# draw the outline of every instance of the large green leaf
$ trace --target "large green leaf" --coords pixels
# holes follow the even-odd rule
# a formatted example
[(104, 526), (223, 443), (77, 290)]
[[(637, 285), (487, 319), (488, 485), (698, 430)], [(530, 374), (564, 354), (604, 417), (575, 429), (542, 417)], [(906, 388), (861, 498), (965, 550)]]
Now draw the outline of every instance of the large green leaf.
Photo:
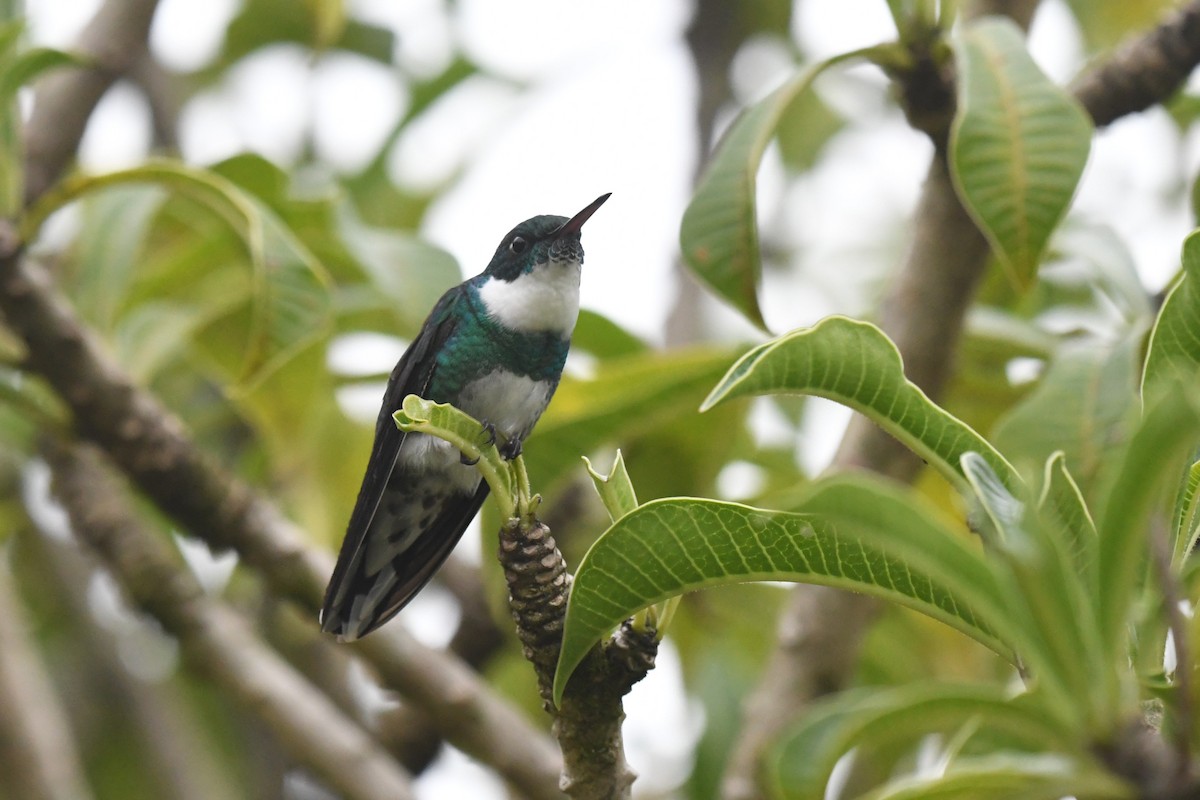
[(79, 176), (68, 180), (36, 205), (23, 225), (26, 238), (30, 239), (48, 214), (71, 201), (110, 187), (144, 183), (154, 184), (186, 196), (218, 216), (238, 237), (249, 261), (250, 273), (241, 284), (225, 282), (223, 294), (231, 312), (225, 327), (229, 336), (236, 336), (240, 365), (236, 379), (244, 385), (261, 378), (312, 342), (327, 334), (331, 326), (330, 280), (323, 266), (269, 208), (224, 178), (212, 172), (165, 160), (148, 162), (139, 167), (98, 176)]
[(1039, 710), (1036, 694), (1013, 698), (1007, 688), (992, 685), (939, 683), (935, 684), (912, 684), (886, 689), (871, 687), (843, 692), (806, 713), (799, 725), (784, 735), (767, 763), (774, 796), (799, 800), (822, 797), (837, 761), (857, 745), (889, 743), (915, 745), (929, 733), (952, 732), (964, 726), (975, 726), (982, 735), (1001, 733), (1011, 745), (1031, 749), (1072, 748), (1080, 743)]
[(862, 412), (961, 486), (960, 456), (967, 451), (979, 452), (1009, 487), (1020, 481), (1007, 460), (976, 432), (932, 402), (916, 385), (905, 379), (901, 357), (894, 344), (877, 328), (870, 324), (836, 316), (825, 319), (812, 328), (793, 331), (746, 352), (705, 399), (702, 411), (730, 398), (759, 394), (794, 392), (825, 397)]
[(1113, 482), (1105, 493), (1106, 501), (1097, 520), (1099, 534), (1098, 567), (1101, 633), (1111, 658), (1116, 661), (1126, 652), (1126, 624), (1131, 613), (1139, 580), (1144, 573), (1152, 527), (1152, 517), (1165, 487), (1176, 484), (1200, 437), (1200, 413), (1191, 400), (1191, 383), (1172, 388), (1163, 384), (1156, 387), (1155, 397), (1149, 400), (1146, 414), (1126, 447), (1116, 455)]
[(862, 476), (844, 476), (819, 483), (798, 513), (764, 510), (734, 503), (694, 498), (675, 498), (649, 502), (617, 520), (592, 546), (578, 568), (571, 593), (555, 685), (559, 698), (571, 673), (591, 646), (615, 625), (642, 608), (678, 594), (705, 587), (756, 580), (787, 580), (838, 586), (882, 597), (918, 610), (969, 635), (1001, 654), (1009, 654), (1008, 640), (1017, 634), (1008, 615), (1008, 606), (978, 548), (939, 517), (938, 511), (899, 489)]
[(1200, 372), (1200, 230), (1189, 235), (1184, 243), (1182, 254), (1183, 270), (1171, 290), (1160, 311), (1151, 335), (1143, 377), (1143, 394), (1154, 383), (1173, 379), (1194, 380)]
[(226, 74), (229, 66), (256, 51), (278, 43), (291, 43), (322, 49), (339, 49), (355, 53), (384, 64), (391, 64), (395, 47), (395, 34), (387, 28), (353, 19), (346, 19), (339, 3), (328, 0), (311, 0), (307, 2), (292, 2), (288, 0), (250, 0), (241, 5), (238, 14), (231, 20), (217, 62), (197, 76), (202, 80), (214, 80)]
[(965, 28), (956, 50), (959, 75), (958, 109), (951, 136), (950, 155), (953, 179), (966, 208), (981, 228), (1018, 287), (1031, 285), (1042, 253), (1052, 231), (1066, 211), (1087, 159), (1092, 133), (1092, 123), (1077, 102), (1043, 75), (1026, 50), (1020, 30), (1010, 20), (987, 16)]
[(761, 270), (756, 214), (756, 177), (763, 154), (792, 103), (809, 88), (812, 82), (831, 62), (824, 62), (797, 75), (766, 98), (743, 112), (727, 132), (702, 177), (682, 219), (680, 236), (683, 256), (691, 269), (723, 299), (761, 328), (766, 329), (757, 296)]
[(981, 456), (972, 452), (963, 455), (963, 469), (996, 532), (990, 551), (1014, 613), (1022, 618), (1019, 655), (1044, 695), (1042, 702), (1058, 717), (1081, 727), (1114, 724), (1117, 716), (1119, 681), (1101, 644), (1095, 601), (1085, 577), (1078, 572), (1069, 552), (1072, 543), (1066, 531), (1041, 519), (1026, 498), (1019, 499), (1007, 490)]
[(91, 324), (107, 334), (113, 330), (141, 263), (140, 254), (146, 243), (146, 236), (167, 194), (160, 186), (133, 185), (115, 187), (88, 197), (81, 205), (82, 226), (75, 244), (67, 286), (81, 312)]
[(1141, 337), (1131, 337), (1110, 347), (1091, 342), (1061, 348), (1034, 390), (998, 422), (991, 438), (995, 445), (1016, 463), (1043, 464), (1054, 451), (1062, 451), (1067, 465), (1086, 496), (1090, 497), (1103, 468), (1111, 463), (1111, 449), (1126, 438), (1131, 415), (1135, 410), (1136, 365)]
[(1074, 759), (1052, 754), (1043, 755), (1023, 754), (998, 754), (958, 760), (942, 773), (899, 778), (876, 792), (860, 796), (859, 800), (1059, 800), (1067, 796), (1085, 797), (1089, 800), (1102, 800), (1122, 798), (1133, 800), (1137, 795), (1131, 787), (1104, 770), (1092, 760)]

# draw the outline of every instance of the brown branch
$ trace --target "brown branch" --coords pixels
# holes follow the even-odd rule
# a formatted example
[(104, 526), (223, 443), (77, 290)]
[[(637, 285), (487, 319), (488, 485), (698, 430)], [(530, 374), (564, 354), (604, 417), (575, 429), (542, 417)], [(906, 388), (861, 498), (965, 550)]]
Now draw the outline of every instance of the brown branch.
[[(72, 409), (79, 432), (96, 442), (148, 497), (191, 534), (217, 549), (234, 548), (246, 563), (262, 573), (276, 595), (294, 600), (314, 614), (333, 563), (327, 555), (305, 547), (300, 534), (271, 504), (209, 461), (195, 446), (180, 423), (153, 396), (133, 384), (38, 268), (22, 260), (20, 243), (8, 223), (0, 222), (0, 314), (28, 348), (27, 367), (45, 378)], [(357, 651), (375, 661), (376, 672), (424, 713), (438, 732), (465, 752), (493, 766), (523, 794), (534, 799), (556, 797), (561, 760), (551, 741), (496, 695), (462, 662), (422, 646), (396, 625)], [(94, 68), (63, 73), (37, 86), (34, 115), (27, 127), (27, 203), (36, 199), (61, 173), (76, 150), (87, 119), (104, 89), (144, 51), (145, 34), (154, 5), (151, 0), (108, 0), (89, 26), (76, 49), (92, 57)], [(105, 42), (117, 45), (124, 55), (110, 53)], [(126, 32), (140, 33), (142, 38), (124, 36)]]
[(340, 646), (331, 638), (320, 633), (308, 614), (300, 615), (290, 603), (272, 603), (269, 613), (261, 626), (271, 645), (279, 651), (315, 685), (320, 686), (341, 710), (370, 732), (407, 769), (414, 775), (428, 767), (440, 750), (441, 738), (427, 715), (419, 709), (407, 704), (384, 708), (366, 708), (352, 686), (358, 676), (353, 675), (353, 668), (363, 666), (352, 649)]
[(75, 534), (99, 553), (134, 602), (157, 619), (179, 642), (187, 664), (219, 685), (267, 725), (283, 747), (330, 786), (349, 797), (377, 800), (394, 800), (413, 797), (406, 773), (360, 728), (347, 720), (317, 688), (311, 685), (264, 644), (235, 612), (208, 596), (162, 537), (147, 528), (131, 510), (124, 490), (106, 470), (96, 451), (50, 443), (44, 450), (52, 471), (54, 492), (66, 510)]
[(450, 650), (476, 669), (485, 664), (498, 652), (505, 642), (505, 636), (494, 619), (489, 607), (479, 567), (452, 557), (443, 566), (436, 579), (455, 597), (461, 612), (461, 619), (450, 645)]
[(177, 153), (179, 149), (179, 128), (180, 114), (185, 98), (185, 87), (179, 77), (165, 67), (146, 49), (136, 61), (129, 66), (128, 77), (141, 91), (150, 109), (152, 126), (152, 149), (160, 152)]
[(1200, 60), (1200, 3), (1193, 0), (1180, 8), (1150, 32), (1132, 39), (1104, 62), (1080, 76), (1072, 86), (1074, 94), (1087, 110), (1098, 127), (1104, 126), (1124, 116), (1144, 110), (1169, 98), (1183, 85)]
[(194, 726), (195, 716), (172, 682), (151, 683), (135, 679), (124, 665), (112, 634), (99, 626), (90, 608), (87, 590), (99, 568), (75, 542), (57, 540), (50, 535), (28, 536), (26, 543), (53, 577), (52, 591), (65, 605), (72, 620), (71, 642), (76, 654), (87, 654), (72, 660), (86, 663), (85, 683), (74, 692), (94, 692), (105, 698), (103, 715), (87, 727), (105, 737), (115, 718), (131, 727), (137, 735), (140, 771), (146, 774), (155, 796), (183, 800), (221, 800), (239, 797), (228, 766)]
[(0, 564), (0, 715), (0, 772), (6, 795), (34, 800), (86, 799), (93, 796), (85, 781), (81, 763), (64, 711), (41, 663), (35, 647), (23, 625), (24, 616), (9, 571)]
[(634, 633), (626, 623), (613, 639), (593, 648), (572, 676), (558, 708), (553, 705), (552, 689), (560, 648), (571, 581), (563, 558), (548, 527), (538, 521), (529, 522), (513, 519), (500, 530), (499, 556), (509, 589), (511, 612), (527, 658), (534, 666), (544, 707), (554, 718), (553, 730), (563, 754), (562, 788), (570, 797), (586, 800), (629, 797), (635, 776), (625, 760), (621, 728), (624, 718), (622, 698), (652, 668), (658, 642), (654, 635)]
[(37, 83), (32, 114), (24, 132), (26, 151), (25, 185), (26, 204), (31, 203), (56, 181), (74, 157), (92, 112), (102, 96), (145, 52), (148, 32), (159, 0), (108, 0), (99, 9), (80, 36), (73, 49), (85, 61), (85, 66), (54, 70)]
[[(301, 534), (274, 506), (208, 460), (188, 437), (183, 427), (151, 394), (132, 384), (43, 273), (25, 258), (11, 228), (0, 223), (0, 313), (27, 346), (27, 368), (45, 378), (71, 409), (80, 432), (101, 447), (143, 493), (191, 534), (218, 549), (234, 548), (246, 564), (260, 572), (276, 595), (293, 600), (315, 615), (333, 562), (328, 555), (303, 545)], [(420, 645), (399, 626), (391, 626), (367, 639), (356, 651), (366, 656), (386, 682), (427, 713), (443, 736), (465, 752), (491, 765), (529, 797), (556, 797), (560, 761), (551, 741), (496, 695), (460, 660)]]
[[(901, 98), (945, 98), (950, 108), (906, 108), (914, 124), (926, 131), (936, 147), (914, 218), (914, 237), (903, 266), (882, 306), (880, 325), (900, 349), (907, 376), (935, 400), (940, 396), (951, 372), (966, 312), (985, 271), (991, 251), (955, 194), (945, 159), (946, 128), (928, 128), (927, 121), (942, 119), (947, 126), (953, 115), (954, 92), (904, 85), (904, 76), (898, 76)], [(821, 587), (797, 587), (779, 619), (779, 639), (758, 686), (746, 702), (743, 729), (732, 755), (723, 790), (725, 797), (738, 799), (758, 796), (761, 753), (813, 699), (841, 687), (857, 660), (859, 645), (879, 606), (871, 599)], [(1152, 31), (1123, 48), (1112, 60), (1097, 66), (1075, 83), (1075, 94), (1099, 125), (1167, 99), (1200, 60), (1200, 1), (1195, 1)], [(923, 464), (899, 442), (862, 417), (854, 417), (835, 457), (835, 467), (868, 469), (904, 481), (913, 480)], [(1027, 27), (1037, 2), (1029, 0), (993, 0), (978, 3), (975, 12), (1005, 13)], [(927, 81), (949, 80), (951, 76), (928, 69), (919, 75)]]

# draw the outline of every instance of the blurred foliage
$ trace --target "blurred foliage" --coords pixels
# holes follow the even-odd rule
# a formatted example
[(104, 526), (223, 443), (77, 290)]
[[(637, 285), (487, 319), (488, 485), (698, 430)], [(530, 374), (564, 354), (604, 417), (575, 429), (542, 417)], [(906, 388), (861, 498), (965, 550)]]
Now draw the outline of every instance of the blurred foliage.
[[(1146, 294), (1128, 247), (1115, 232), (1069, 211), (1091, 133), (1064, 91), (1035, 70), (1015, 32), (989, 23), (941, 43), (966, 66), (952, 165), (957, 186), (1000, 252), (970, 312), (952, 376), (937, 405), (906, 380), (895, 349), (877, 328), (841, 317), (752, 346), (728, 341), (700, 307), (689, 309), (711, 340), (664, 348), (591, 311), (581, 313), (567, 375), (524, 452), (535, 490), (584, 591), (609, 600), (647, 580), (613, 619), (685, 589), (722, 585), (681, 598), (667, 634), (681, 655), (686, 692), (704, 707), (705, 723), (681, 797), (714, 798), (741, 723), (741, 704), (769, 657), (785, 590), (749, 579), (823, 580), (896, 599), (868, 634), (850, 692), (824, 700), (776, 745), (768, 766), (780, 796), (818, 796), (838, 758), (855, 749), (844, 796), (912, 797), (934, 788), (913, 778), (921, 746), (943, 757), (945, 797), (1126, 795), (1094, 753), (1153, 699), (1172, 731), (1193, 703), (1164, 664), (1167, 594), (1147, 574), (1148, 531), (1166, 529), (1183, 600), (1200, 597), (1200, 570), (1189, 554), (1200, 531), (1195, 426), (1194, 387), (1200, 246), (1192, 239), (1161, 311)], [(282, 45), (318, 59), (346, 52), (388, 69), (406, 102), (386, 137), (360, 168), (342, 172), (319, 160), (310, 129), (294, 164), (247, 152), (208, 166), (154, 158), (113, 174), (71, 175), (22, 215), (18, 90), (43, 71), (72, 63), (66, 54), (24, 46), (19, 23), (0, 25), (0, 214), (20, 219), (36, 254), (121, 366), (179, 416), (208, 455), (278, 501), (318, 547), (336, 548), (360, 482), (375, 419), (350, 398), (379, 394), (390, 363), (346, 369), (330, 352), (363, 333), (409, 342), (441, 293), (464, 277), (458, 263), (419, 235), (429, 208), (471, 168), (468, 159), (436, 187), (405, 186), (388, 167), (398, 143), (424, 115), (475, 79), (502, 83), (520, 97), (530, 88), (488, 72), (456, 38), (450, 58), (423, 73), (404, 67), (398, 35), (341, 0), (243, 0), (210, 63), (170, 81), (179, 109), (220, 86), (248, 59)], [(37, 456), (38, 435), (70, 427), (63, 405), (23, 366), (21, 345), (0, 327), (0, 548), (22, 587), (30, 631), (65, 702), (96, 798), (169, 796), (153, 737), (119, 700), (121, 691), (145, 692), (172, 722), (163, 736), (215, 770), (212, 796), (274, 796), (288, 767), (265, 739), (250, 710), (233, 707), (218, 688), (167, 661), (156, 678), (128, 669), (153, 662), (154, 625), (114, 603), (91, 571), (67, 580)], [(846, 84), (812, 85), (818, 73), (847, 59), (893, 67), (906, 47), (888, 43), (814, 65), (799, 63), (779, 88), (732, 119), (681, 221), (681, 255), (715, 294), (760, 328), (763, 259), (791, 271), (803, 249), (819, 253), (825, 231), (769, 237), (757, 204), (825, 168), (838, 140), (897, 111), (881, 89), (838, 98)], [(861, 478), (817, 478), (801, 466), (812, 406), (778, 391), (830, 397), (869, 415), (931, 462), (911, 491)], [(533, 675), (511, 635), (494, 558), (495, 508), (483, 512), (484, 578), (505, 643), (480, 670), (494, 687), (544, 723)], [(791, 1), (696, 5), (726, 40), (691, 44), (733, 57), (756, 36), (779, 38), (800, 63)], [(1089, 57), (1148, 27), (1172, 2), (1068, 1)], [(606, 469), (619, 446), (641, 507), (611, 524), (589, 485), (580, 455)], [(882, 0), (905, 40), (948, 30), (955, 5), (924, 0)], [(272, 601), (243, 571), (215, 590), (255, 620)], [(896, 265), (906, 244), (871, 224), (853, 254)], [(1200, 119), (1200, 102), (1185, 93), (1170, 106), (1181, 141)], [(1041, 681), (1012, 703), (1015, 652)], [(572, 646), (575, 654), (608, 630), (598, 623)], [(220, 572), (205, 554), (188, 556), (200, 573)], [(451, 28), (462, 8), (446, 2), (438, 8)], [(757, 180), (777, 145), (773, 181)], [(849, 285), (859, 274), (839, 267), (831, 280)], [(616, 571), (635, 552), (636, 576)], [(681, 552), (660, 574), (654, 559)], [(877, 287), (851, 286), (846, 295), (870, 295)], [(1011, 93), (1021, 114), (1001, 115)], [(882, 111), (862, 113), (864, 95)]]

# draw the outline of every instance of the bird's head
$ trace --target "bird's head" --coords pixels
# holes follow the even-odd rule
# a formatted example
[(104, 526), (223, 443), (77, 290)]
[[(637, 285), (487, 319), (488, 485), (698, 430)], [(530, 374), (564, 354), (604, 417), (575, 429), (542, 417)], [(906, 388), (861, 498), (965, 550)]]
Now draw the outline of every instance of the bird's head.
[(498, 247), (484, 274), (490, 277), (508, 282), (530, 273), (538, 266), (548, 264), (582, 264), (583, 250), (580, 240), (582, 226), (611, 194), (604, 194), (571, 218), (554, 215), (542, 215), (531, 218), (519, 224), (506, 235)]

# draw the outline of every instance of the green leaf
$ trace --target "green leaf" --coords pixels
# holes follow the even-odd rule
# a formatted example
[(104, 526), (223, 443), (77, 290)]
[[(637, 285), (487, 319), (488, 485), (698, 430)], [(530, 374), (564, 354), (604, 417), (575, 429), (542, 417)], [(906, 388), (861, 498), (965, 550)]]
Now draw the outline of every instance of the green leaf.
[(1200, 497), (1200, 460), (1193, 463), (1189, 469), (1179, 496), (1173, 528), (1174, 541), (1172, 551), (1172, 565), (1178, 568), (1194, 548), (1198, 537), (1200, 537), (1200, 513), (1196, 512), (1200, 506), (1197, 502)]
[(577, 570), (569, 602), (555, 686), (556, 701), (585, 652), (610, 629), (640, 609), (670, 597), (704, 587), (755, 580), (784, 580), (839, 586), (881, 597), (918, 610), (963, 632), (1003, 655), (1011, 652), (1006, 640), (1012, 629), (1007, 603), (977, 548), (940, 518), (937, 511), (898, 489), (862, 476), (846, 476), (818, 483), (799, 513), (764, 510), (733, 503), (691, 498), (651, 501), (622, 517), (594, 543)]
[(837, 316), (824, 319), (814, 327), (791, 332), (754, 348), (737, 361), (700, 407), (703, 411), (732, 398), (750, 395), (791, 392), (820, 396), (839, 402), (863, 413), (935, 467), (959, 486), (963, 485), (959, 458), (967, 451), (980, 452), (1008, 487), (1016, 485), (1020, 480), (1007, 460), (974, 430), (933, 403), (916, 385), (905, 379), (901, 357), (894, 344), (874, 325)]
[(398, 428), (404, 431), (431, 435), (450, 443), (468, 459), (478, 459), (476, 467), (488, 483), (501, 511), (502, 518), (507, 520), (515, 515), (515, 485), (509, 465), (500, 454), (495, 441), (487, 442), (481, 423), (450, 404), (435, 403), (410, 393), (404, 398), (401, 408), (392, 414)]
[[(246, 301), (222, 321), (230, 335), (237, 334), (241, 356), (237, 379), (244, 389), (326, 334), (331, 328), (330, 280), (323, 266), (269, 208), (218, 174), (171, 161), (150, 161), (139, 167), (98, 176), (77, 176), (62, 183), (33, 208), (21, 225), (25, 240), (32, 240), (45, 218), (53, 211), (78, 198), (114, 186), (144, 183), (158, 185), (190, 198), (217, 215), (238, 236), (243, 245), (251, 268), (245, 287)], [(241, 286), (228, 287), (234, 298)]]
[(1004, 583), (1014, 613), (1023, 616), (1018, 653), (1044, 694), (1043, 703), (1061, 719), (1091, 726), (1115, 724), (1120, 684), (1101, 643), (1095, 605), (1085, 582), (1068, 554), (1069, 543), (1056, 535), (1060, 530), (1044, 524), (1025, 502), (1010, 493), (980, 455), (972, 452), (963, 455), (963, 469), (998, 534), (992, 552), (1008, 581)]
[(845, 125), (843, 118), (825, 103), (815, 91), (804, 91), (799, 94), (791, 104), (786, 107), (777, 127), (777, 137), (781, 156), (785, 165), (790, 169), (801, 172), (809, 169), (816, 163), (824, 147)]
[(48, 48), (32, 48), (22, 53), (16, 58), (7, 63), (0, 72), (0, 102), (8, 103), (15, 98), (18, 90), (46, 71), (60, 67), (82, 65), (81, 59), (71, 54), (60, 50)]
[(210, 320), (198, 308), (169, 301), (150, 301), (139, 304), (124, 315), (115, 333), (114, 347), (120, 363), (139, 382), (148, 385), (159, 371), (176, 363), (183, 357), (199, 329)]
[(1200, 432), (1200, 414), (1190, 401), (1191, 383), (1170, 388), (1164, 384), (1156, 387), (1156, 397), (1148, 403), (1147, 411), (1127, 447), (1117, 455), (1112, 484), (1105, 493), (1106, 502), (1097, 521), (1099, 535), (1098, 568), (1099, 583), (1102, 588), (1099, 599), (1101, 629), (1105, 645), (1114, 662), (1126, 652), (1125, 627), (1133, 605), (1140, 576), (1144, 574), (1153, 514), (1164, 485), (1178, 480), (1185, 459), (1191, 455)]
[(1040, 712), (1036, 695), (1022, 695), (1014, 699), (1006, 688), (988, 685), (939, 683), (906, 685), (887, 689), (875, 687), (847, 690), (807, 711), (801, 723), (783, 735), (768, 762), (769, 778), (776, 797), (801, 800), (822, 796), (837, 761), (855, 746), (908, 743), (914, 746), (926, 735), (972, 725), (984, 734), (1003, 733), (1009, 742), (1030, 749), (1068, 748), (1076, 744), (1070, 733), (1056, 726), (1052, 718)]
[(462, 273), (455, 259), (445, 251), (409, 234), (367, 225), (358, 220), (348, 208), (341, 208), (336, 218), (336, 232), (350, 253), (357, 261), (369, 280), (370, 295), (366, 300), (372, 303), (384, 302), (391, 311), (415, 331), (444, 292), (462, 280)]
[(90, 323), (106, 333), (113, 330), (141, 264), (140, 254), (146, 243), (147, 234), (167, 195), (161, 186), (134, 185), (115, 187), (88, 197), (81, 205), (82, 226), (74, 247), (69, 286), (72, 298)]
[(1010, 20), (987, 16), (965, 28), (956, 51), (959, 74), (958, 110), (951, 134), (950, 157), (954, 182), (964, 205), (985, 234), (1016, 287), (1027, 288), (1033, 281), (1040, 258), (1052, 231), (1066, 211), (1087, 160), (1093, 128), (1088, 117), (1075, 100), (1043, 75), (1027, 52), (1019, 29)]
[(1096, 596), (1099, 590), (1096, 581), (1096, 553), (1098, 545), (1098, 536), (1094, 521), (1077, 484), (1067, 468), (1063, 451), (1055, 451), (1046, 462), (1038, 509), (1044, 514), (1056, 519), (1070, 537), (1069, 547), (1075, 567), (1088, 582), (1090, 595)]
[(593, 311), (581, 309), (571, 340), (572, 352), (584, 351), (600, 359), (611, 359), (642, 354), (648, 350), (648, 344), (607, 317)]
[(1200, 230), (1189, 235), (1183, 245), (1182, 257), (1183, 269), (1163, 304), (1151, 334), (1142, 381), (1143, 397), (1154, 383), (1173, 380), (1193, 381), (1200, 372)]
[(385, 27), (369, 24), (353, 19), (339, 19), (344, 13), (340, 0), (311, 0), (303, 4), (290, 0), (249, 0), (241, 5), (237, 16), (232, 19), (226, 31), (222, 51), (217, 61), (200, 76), (204, 80), (220, 78), (231, 64), (260, 49), (279, 43), (295, 43), (306, 47), (333, 48), (355, 53), (384, 64), (391, 64), (395, 45), (395, 34)]
[(756, 216), (756, 177), (764, 153), (789, 107), (833, 61), (826, 61), (805, 70), (761, 101), (743, 112), (725, 135), (703, 175), (683, 216), (680, 234), (683, 257), (690, 268), (718, 295), (762, 329), (766, 328), (757, 297), (761, 268)]
[(1137, 795), (1130, 787), (1089, 760), (1073, 759), (1051, 754), (1043, 755), (1021, 753), (992, 755), (958, 760), (941, 774), (902, 777), (893, 781), (878, 791), (860, 796), (859, 800), (1059, 800), (1067, 796), (1085, 797), (1091, 800), (1124, 799), (1133, 800)]
[(630, 479), (620, 450), (618, 450), (611, 470), (608, 475), (602, 475), (595, 471), (589, 459), (583, 458), (584, 463), (596, 489), (608, 512), (611, 520), (614, 521), (637, 508), (638, 503), (634, 487)]
[(1141, 336), (1128, 338), (1110, 347), (1092, 342), (1062, 347), (1034, 390), (997, 423), (991, 438), (995, 445), (1016, 463), (1043, 464), (1054, 451), (1062, 451), (1073, 476), (1077, 477), (1086, 497), (1090, 497), (1104, 469), (1111, 465), (1111, 448), (1125, 438), (1136, 401), (1136, 364)]

